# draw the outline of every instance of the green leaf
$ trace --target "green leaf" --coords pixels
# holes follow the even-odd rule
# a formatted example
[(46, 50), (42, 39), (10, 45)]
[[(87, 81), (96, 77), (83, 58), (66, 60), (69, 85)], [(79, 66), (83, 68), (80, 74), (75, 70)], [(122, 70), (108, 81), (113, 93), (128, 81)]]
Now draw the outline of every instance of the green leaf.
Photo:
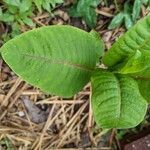
[(149, 104), (150, 102), (150, 78), (144, 78), (146, 79), (142, 78), (141, 78), (137, 79), (137, 80), (139, 87), (140, 92), (145, 99), (146, 99)]
[(125, 25), (126, 29), (128, 29), (132, 27), (133, 26), (133, 22), (131, 16), (129, 14), (125, 14)]
[(27, 17), (22, 18), (24, 23), (29, 26), (32, 27), (36, 26), (35, 25), (32, 20), (33, 19), (31, 19), (26, 16)]
[(91, 30), (90, 34), (94, 37), (97, 42), (97, 49), (98, 51), (97, 52), (98, 56), (102, 56), (104, 51), (101, 50), (104, 50), (105, 46), (103, 41), (99, 34), (99, 33), (94, 30)]
[(64, 97), (71, 97), (85, 86), (90, 79), (92, 73), (100, 56), (96, 53), (102, 51), (102, 46), (98, 46), (97, 39), (88, 33), (79, 29), (69, 26), (52, 26), (50, 27), (42, 27), (38, 29), (33, 30), (20, 35), (4, 44), (2, 48), (1, 47), (2, 56), (4, 59), (12, 69), (15, 72), (20, 76), (26, 81), (35, 86), (40, 88), (44, 91), (49, 93), (58, 95)]
[(12, 26), (11, 38), (12, 36), (13, 38), (18, 35), (21, 34), (20, 27), (18, 23), (13, 23)]
[(145, 4), (143, 5), (148, 5), (150, 2), (150, 0), (143, 0), (141, 1)]
[(60, 4), (63, 3), (63, 0), (46, 0), (50, 2), (49, 3), (52, 5), (53, 9), (56, 5), (56, 4)]
[(115, 16), (108, 27), (108, 29), (113, 29), (120, 26), (122, 23), (124, 19), (124, 14), (125, 13), (121, 12)]
[(127, 1), (124, 6), (124, 17), (125, 25), (126, 29), (128, 29), (132, 27), (133, 26), (133, 22), (131, 14), (132, 12), (132, 8), (131, 4)]
[(124, 13), (126, 13), (131, 14), (132, 12), (133, 7), (132, 4), (131, 5), (129, 1), (126, 1), (124, 5)]
[(146, 51), (146, 50), (141, 51), (137, 50), (135, 54), (129, 58), (127, 58), (127, 60), (121, 63), (116, 66), (114, 66), (112, 70), (116, 70), (116, 72), (123, 74), (130, 74), (135, 77), (145, 78), (149, 78), (150, 76), (150, 51)]
[(103, 128), (129, 128), (137, 126), (143, 119), (146, 113), (147, 108), (147, 104), (146, 100), (142, 97), (139, 91), (137, 82), (133, 79), (132, 78), (125, 75), (115, 74), (109, 72), (103, 71), (97, 71), (92, 77), (92, 92), (93, 90), (92, 99), (92, 106), (95, 120), (97, 124), (98, 125)]
[(49, 12), (51, 12), (51, 8), (50, 4), (47, 0), (43, 0), (42, 5), (43, 8)]
[(59, 4), (63, 3), (63, 0), (33, 0), (33, 1), (37, 7), (40, 12), (42, 12), (42, 8), (44, 8), (46, 10), (51, 13), (52, 8), (53, 8), (57, 5), (55, 4)]
[(0, 21), (6, 22), (10, 23), (8, 22), (13, 22), (14, 20), (14, 15), (13, 15), (9, 13), (2, 13), (4, 14), (0, 15)]
[(31, 19), (27, 17), (23, 19), (23, 22), (27, 25), (31, 27), (35, 27), (35, 25), (32, 20), (33, 19)]
[(140, 91), (142, 95), (147, 101), (148, 102), (150, 103), (150, 64), (149, 67), (146, 69), (140, 72), (133, 74), (131, 75), (137, 80), (139, 87)]
[(32, 1), (30, 0), (25, 0), (21, 2), (19, 9), (21, 13), (25, 12), (30, 10), (32, 5)]
[(85, 21), (90, 28), (93, 29), (91, 28), (95, 27), (97, 20), (97, 15), (95, 9), (91, 8), (89, 8), (88, 10), (87, 8), (86, 15), (84, 17)]
[(95, 27), (97, 19), (97, 17), (95, 9), (100, 2), (99, 0), (80, 0), (78, 1), (77, 2), (77, 3), (73, 5), (69, 11), (69, 14), (74, 17), (81, 17), (86, 21), (87, 25), (91, 28)]
[(4, 2), (10, 5), (18, 7), (20, 6), (20, 0), (4, 0)]
[(150, 44), (149, 40), (150, 38), (150, 14), (143, 19), (140, 20), (136, 25), (131, 28), (116, 42), (113, 45), (109, 50), (104, 56), (103, 59), (103, 63), (108, 66), (110, 67), (116, 65), (120, 62), (122, 62), (128, 57), (132, 55), (138, 50), (140, 51), (145, 50), (150, 50)]
[(6, 11), (14, 15), (18, 14), (18, 10), (19, 6), (18, 7), (14, 6), (9, 6), (8, 4), (8, 11)]
[(135, 0), (133, 7), (133, 9), (132, 18), (134, 22), (137, 20), (140, 15), (142, 3), (142, 0)]
[(33, 0), (33, 1), (37, 7), (40, 12), (42, 12), (41, 6), (42, 8), (42, 1), (44, 0)]

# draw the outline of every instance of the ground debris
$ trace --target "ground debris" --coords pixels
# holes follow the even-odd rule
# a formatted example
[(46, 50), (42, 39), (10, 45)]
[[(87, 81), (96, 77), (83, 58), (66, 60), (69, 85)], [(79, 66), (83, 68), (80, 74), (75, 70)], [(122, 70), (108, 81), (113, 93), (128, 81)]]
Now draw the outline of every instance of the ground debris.
[(26, 98), (22, 98), (24, 105), (28, 113), (30, 120), (35, 123), (41, 123), (46, 121), (47, 120), (50, 109), (50, 107), (45, 110), (43, 110), (36, 105), (30, 100)]

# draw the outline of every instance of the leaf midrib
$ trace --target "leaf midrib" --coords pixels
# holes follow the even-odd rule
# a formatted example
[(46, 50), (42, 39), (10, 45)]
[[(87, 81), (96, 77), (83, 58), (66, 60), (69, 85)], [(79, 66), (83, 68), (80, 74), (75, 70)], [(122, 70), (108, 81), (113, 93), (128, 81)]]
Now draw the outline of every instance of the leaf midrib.
[(41, 61), (42, 60), (51, 64), (61, 64), (71, 66), (78, 69), (86, 71), (91, 72), (95, 69), (93, 68), (92, 68), (79, 64), (71, 63), (73, 62), (59, 60), (51, 59), (47, 57), (41, 56), (37, 56), (25, 53), (19, 53), (19, 55), (22, 55), (26, 57), (32, 57), (30, 58), (34, 59), (38, 61)]
[(116, 78), (118, 77), (114, 75), (115, 77), (118, 89), (119, 105), (118, 108), (119, 106), (117, 113), (118, 113), (117, 116), (118, 121), (116, 121), (116, 127), (117, 125), (118, 124), (121, 117), (121, 106), (122, 108), (121, 104), (122, 96), (121, 90), (121, 86), (118, 78)]

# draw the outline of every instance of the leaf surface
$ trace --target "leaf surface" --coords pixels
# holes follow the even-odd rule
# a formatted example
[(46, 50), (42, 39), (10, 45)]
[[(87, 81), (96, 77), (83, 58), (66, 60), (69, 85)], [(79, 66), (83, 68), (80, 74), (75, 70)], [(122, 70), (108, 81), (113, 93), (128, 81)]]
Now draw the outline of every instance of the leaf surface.
[(101, 2), (98, 0), (78, 0), (71, 8), (69, 12), (71, 16), (76, 17), (83, 17), (83, 18), (86, 22), (89, 27), (91, 28), (95, 27), (97, 19), (97, 15), (95, 9), (98, 5)]
[(2, 48), (1, 47), (2, 56), (4, 59), (12, 69), (15, 72), (20, 76), (26, 81), (33, 85), (42, 89), (42, 90), (51, 94), (55, 94), (59, 96), (66, 97), (71, 97), (85, 86), (86, 83), (90, 81), (91, 74), (95, 68), (96, 63), (102, 54), (102, 48), (95, 37), (88, 33), (79, 29), (69, 26), (63, 26), (59, 26), (41, 27), (42, 28), (35, 29), (18, 36), (4, 44)]
[(124, 14), (125, 13), (121, 12), (115, 16), (112, 20), (109, 26), (108, 25), (108, 29), (113, 29), (121, 25), (124, 20)]
[(120, 62), (123, 62), (124, 60), (125, 59), (131, 55), (133, 55), (138, 49), (139, 51), (146, 50), (150, 50), (150, 41), (149, 43), (150, 35), (150, 14), (143, 19), (140, 20), (136, 25), (132, 27), (116, 42), (113, 45), (108, 52), (104, 55), (103, 59), (103, 63), (108, 66), (108, 67), (113, 66)]
[(126, 3), (125, 1), (124, 8), (124, 17), (125, 15), (124, 20), (126, 29), (128, 29), (132, 27), (133, 25), (132, 14), (131, 16), (132, 12), (132, 6), (129, 2), (128, 0)]
[(92, 106), (95, 120), (98, 125), (103, 128), (130, 128), (135, 126), (139, 124), (143, 119), (145, 115), (147, 107), (147, 103), (146, 101), (141, 95), (139, 91), (137, 82), (133, 79), (130, 77), (124, 75), (109, 73), (111, 72), (101, 71), (97, 71), (92, 77), (92, 93), (93, 91), (92, 98)]
[(141, 8), (142, 4), (142, 0), (135, 0), (133, 7), (133, 9), (132, 18), (134, 22), (137, 20), (140, 15)]
[(146, 99), (149, 104), (150, 102), (150, 77), (149, 79), (145, 78), (146, 79), (142, 78), (144, 79), (138, 78), (137, 80), (139, 87), (140, 92), (145, 99)]
[(150, 51), (146, 51), (146, 50), (141, 51), (137, 50), (134, 55), (130, 56), (132, 57), (127, 58), (127, 60), (113, 67), (112, 68), (113, 71), (118, 73), (125, 74), (130, 74), (134, 76), (138, 76), (147, 78), (150, 77)]

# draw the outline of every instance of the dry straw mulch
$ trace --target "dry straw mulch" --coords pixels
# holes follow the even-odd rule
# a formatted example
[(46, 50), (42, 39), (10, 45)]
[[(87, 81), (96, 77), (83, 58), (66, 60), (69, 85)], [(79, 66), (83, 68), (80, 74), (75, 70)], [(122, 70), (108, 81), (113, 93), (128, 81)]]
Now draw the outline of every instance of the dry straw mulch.
[[(14, 149), (19, 149), (23, 150), (30, 149), (43, 149), (41, 150), (56, 148), (54, 149), (69, 147), (67, 148), (79, 147), (83, 148), (88, 147), (103, 147), (103, 149), (111, 149), (103, 146), (108, 139), (100, 138), (106, 131), (101, 132), (101, 130), (95, 127), (93, 120), (92, 115), (90, 100), (90, 88), (88, 84), (84, 90), (77, 95), (72, 98), (74, 99), (67, 100), (63, 100), (56, 96), (51, 96), (43, 94), (41, 91), (32, 88), (27, 84), (17, 77), (13, 75), (13, 79), (5, 81), (0, 83), (1, 94), (0, 95), (0, 140), (5, 139), (9, 140), (12, 144)], [(8, 73), (10, 72), (8, 69)]]

